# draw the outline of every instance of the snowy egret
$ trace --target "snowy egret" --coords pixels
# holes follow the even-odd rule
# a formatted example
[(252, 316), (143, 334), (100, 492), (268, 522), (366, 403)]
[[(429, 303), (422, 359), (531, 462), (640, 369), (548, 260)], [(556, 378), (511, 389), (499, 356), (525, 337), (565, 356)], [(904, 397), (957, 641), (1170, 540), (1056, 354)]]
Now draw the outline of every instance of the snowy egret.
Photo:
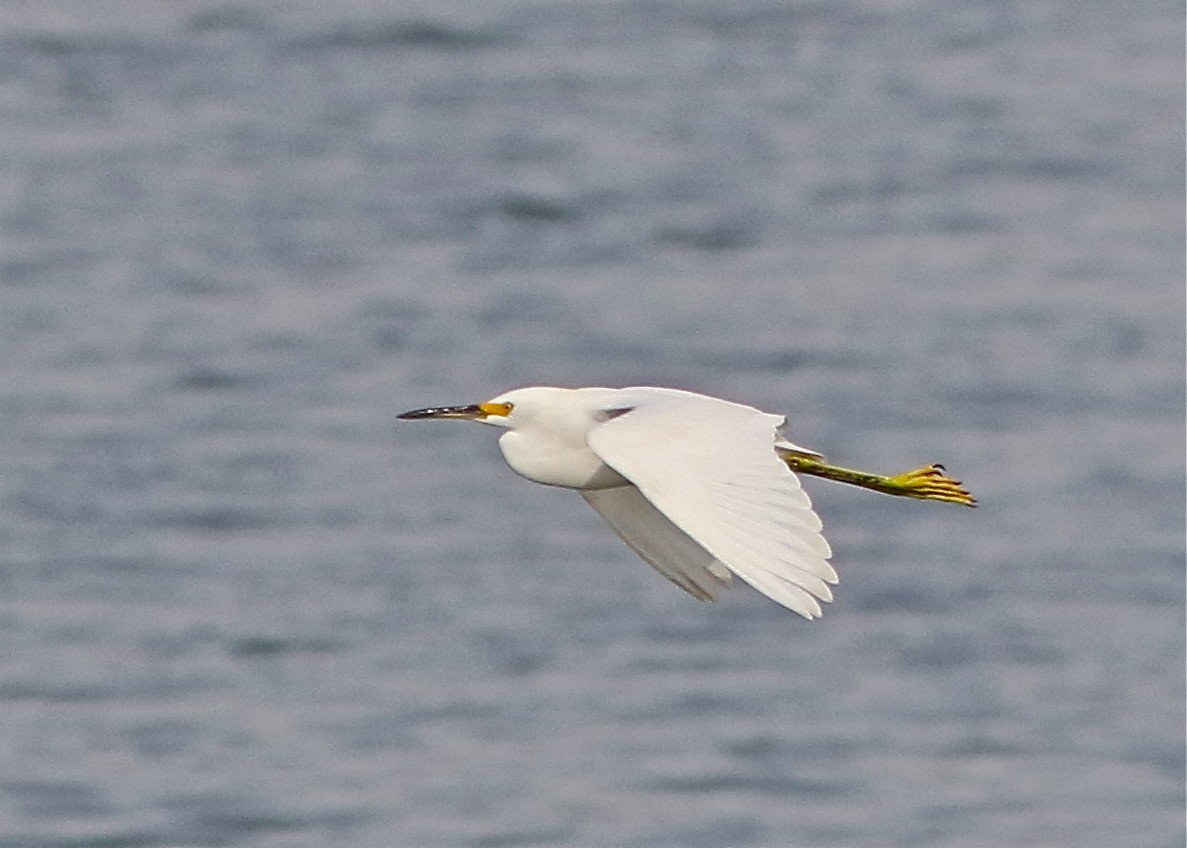
[(539, 483), (578, 490), (634, 551), (676, 585), (700, 600), (713, 600), (716, 591), (729, 585), (732, 573), (774, 601), (810, 620), (821, 615), (820, 601), (832, 601), (830, 586), (838, 581), (821, 523), (797, 478), (796, 471), (901, 496), (975, 506), (973, 497), (936, 464), (893, 476), (876, 475), (829, 465), (821, 454), (792, 444), (782, 433), (785, 417), (717, 398), (669, 388), (579, 388), (532, 387), (513, 390), (481, 404), (420, 409), (400, 414), (400, 419), (455, 419), (476, 421), (506, 428), (498, 442), (507, 463), (521, 476)]

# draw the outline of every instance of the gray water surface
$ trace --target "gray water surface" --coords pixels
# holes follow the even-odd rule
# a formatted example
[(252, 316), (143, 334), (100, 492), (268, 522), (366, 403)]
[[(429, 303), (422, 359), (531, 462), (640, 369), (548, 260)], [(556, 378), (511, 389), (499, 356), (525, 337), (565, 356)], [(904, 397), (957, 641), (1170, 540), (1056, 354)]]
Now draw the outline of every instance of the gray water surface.
[[(1182, 6), (1163, 2), (675, 2), (170, 2), (38, 0), (0, 5), (0, 847), (424, 846), (1181, 848), (1184, 843), (1184, 391)], [(634, 557), (575, 495), (526, 484), (504, 467), (488, 429), (395, 421), (409, 407), (479, 401), (530, 383), (681, 386), (789, 414), (791, 438), (848, 465), (892, 472), (941, 460), (982, 499), (978, 511), (893, 499), (809, 479), (843, 581), (824, 619), (810, 624), (743, 588), (711, 606), (688, 599)]]

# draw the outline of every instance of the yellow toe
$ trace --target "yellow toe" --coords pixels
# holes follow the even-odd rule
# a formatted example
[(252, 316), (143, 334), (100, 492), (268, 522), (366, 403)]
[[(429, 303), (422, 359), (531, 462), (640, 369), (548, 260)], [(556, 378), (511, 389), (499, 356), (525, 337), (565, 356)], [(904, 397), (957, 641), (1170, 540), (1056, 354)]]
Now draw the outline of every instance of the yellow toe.
[(933, 464), (887, 478), (888, 482), (903, 496), (954, 503), (973, 507), (977, 504), (976, 500), (963, 486), (960, 481), (947, 476), (942, 465)]

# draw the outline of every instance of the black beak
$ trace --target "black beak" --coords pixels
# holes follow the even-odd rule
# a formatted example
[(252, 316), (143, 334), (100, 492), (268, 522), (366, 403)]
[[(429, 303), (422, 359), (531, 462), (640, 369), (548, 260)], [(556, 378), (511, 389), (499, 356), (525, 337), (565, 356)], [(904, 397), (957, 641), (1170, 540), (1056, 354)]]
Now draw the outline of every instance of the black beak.
[(451, 419), (480, 420), (488, 414), (477, 404), (428, 408), (413, 410), (400, 414), (396, 417), (403, 420), (436, 419)]

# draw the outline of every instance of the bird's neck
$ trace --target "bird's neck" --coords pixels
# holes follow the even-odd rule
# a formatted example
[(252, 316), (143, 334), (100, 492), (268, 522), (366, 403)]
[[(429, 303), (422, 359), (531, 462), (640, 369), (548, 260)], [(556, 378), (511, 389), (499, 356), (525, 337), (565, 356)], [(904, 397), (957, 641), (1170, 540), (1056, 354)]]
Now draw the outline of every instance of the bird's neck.
[(627, 481), (609, 467), (581, 441), (572, 441), (535, 434), (529, 435), (512, 430), (505, 433), (499, 438), (499, 446), (507, 463), (515, 472), (528, 479), (541, 484), (576, 489), (601, 489), (626, 485)]

